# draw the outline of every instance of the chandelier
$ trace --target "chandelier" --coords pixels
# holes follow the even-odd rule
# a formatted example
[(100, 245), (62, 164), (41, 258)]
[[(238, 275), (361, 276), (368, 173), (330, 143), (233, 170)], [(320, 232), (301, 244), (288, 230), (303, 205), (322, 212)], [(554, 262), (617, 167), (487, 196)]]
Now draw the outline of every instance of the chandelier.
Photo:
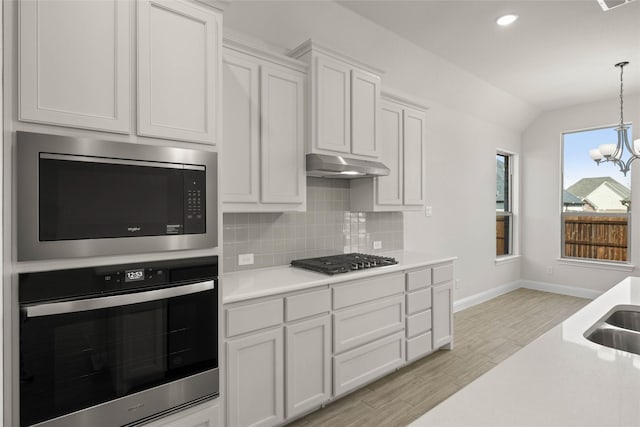
[[(589, 150), (590, 157), (598, 164), (606, 162), (611, 162), (618, 166), (620, 170), (625, 176), (630, 169), (631, 162), (640, 157), (640, 139), (636, 139), (631, 146), (628, 137), (628, 132), (629, 126), (624, 124), (623, 109), (623, 73), (624, 67), (630, 63), (626, 61), (615, 64), (615, 66), (620, 68), (620, 122), (614, 129), (617, 134), (617, 144), (610, 143), (608, 144), (602, 144), (597, 148)], [(627, 160), (623, 160), (623, 156), (625, 148), (630, 154)]]

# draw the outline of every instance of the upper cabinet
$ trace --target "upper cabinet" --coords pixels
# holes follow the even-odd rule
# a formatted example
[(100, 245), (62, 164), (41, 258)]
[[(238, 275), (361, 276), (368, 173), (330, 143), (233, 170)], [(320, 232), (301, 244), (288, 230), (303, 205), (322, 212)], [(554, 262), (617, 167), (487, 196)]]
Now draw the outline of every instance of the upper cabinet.
[[(134, 134), (144, 136), (212, 144), (217, 143), (219, 109), (222, 15), (220, 11), (190, 0), (141, 0), (134, 2), (115, 0), (88, 1), (24, 0), (19, 2), (19, 120), (111, 132)], [(132, 123), (132, 109), (137, 112), (137, 124)], [(137, 69), (137, 82), (131, 79)]]
[(414, 102), (389, 94), (384, 94), (380, 103), (379, 118), (380, 122), (379, 135), (381, 154), (380, 160), (390, 169), (390, 175), (373, 178), (351, 180), (351, 210), (360, 211), (386, 211), (417, 210), (423, 208), (425, 197), (425, 156), (426, 108)]
[(19, 2), (19, 59), (20, 63), (19, 96), (19, 120), (113, 132), (130, 133), (130, 57), (132, 37), (130, 23), (133, 4), (117, 0), (93, 2), (31, 0)]
[(225, 119), (222, 142), (225, 161), (221, 166), (223, 211), (228, 212), (266, 212), (301, 211), (306, 209), (306, 180), (304, 166), (306, 64), (285, 57), (257, 50), (230, 39), (225, 39), (223, 66), (223, 107)]
[(218, 88), (219, 62), (222, 25), (221, 14), (189, 2), (177, 0), (143, 0), (138, 3), (138, 135), (206, 143), (216, 143), (216, 121), (218, 105)]
[(331, 50), (320, 46), (309, 40), (291, 52), (290, 55), (310, 64), (310, 107), (311, 137), (306, 151), (310, 153), (347, 155), (351, 157), (369, 160), (376, 159), (381, 155), (377, 130), (380, 93), (380, 76), (382, 72)]

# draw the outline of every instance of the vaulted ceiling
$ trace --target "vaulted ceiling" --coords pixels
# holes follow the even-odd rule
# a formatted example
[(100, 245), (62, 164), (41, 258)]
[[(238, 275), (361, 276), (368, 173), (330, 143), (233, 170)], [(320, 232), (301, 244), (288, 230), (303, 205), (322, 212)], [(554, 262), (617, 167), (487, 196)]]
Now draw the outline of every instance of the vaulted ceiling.
[[(619, 71), (613, 64), (625, 60), (631, 63), (625, 70), (625, 94), (640, 93), (640, 0), (604, 12), (595, 0), (519, 0), (503, 1), (481, 0), (412, 0), (359, 0), (355, 1), (338, 1), (341, 5), (380, 25), (542, 110), (548, 110), (615, 97), (619, 90)], [(505, 13), (519, 14), (519, 20), (509, 27), (497, 27), (495, 19)]]

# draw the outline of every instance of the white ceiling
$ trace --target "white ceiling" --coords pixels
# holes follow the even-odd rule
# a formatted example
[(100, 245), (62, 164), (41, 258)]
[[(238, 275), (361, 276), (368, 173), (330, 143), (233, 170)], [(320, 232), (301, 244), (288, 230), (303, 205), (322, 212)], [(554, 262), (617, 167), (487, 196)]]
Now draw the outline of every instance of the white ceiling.
[[(504, 1), (482, 0), (412, 0), (359, 1), (338, 1), (344, 6), (481, 78), (542, 110), (547, 110), (615, 97), (619, 90), (619, 69), (613, 67), (615, 63), (625, 60), (630, 62), (624, 73), (625, 94), (640, 93), (640, 0), (604, 12), (595, 0), (518, 0)], [(495, 25), (495, 19), (505, 13), (517, 13), (520, 19), (510, 27), (502, 28)]]

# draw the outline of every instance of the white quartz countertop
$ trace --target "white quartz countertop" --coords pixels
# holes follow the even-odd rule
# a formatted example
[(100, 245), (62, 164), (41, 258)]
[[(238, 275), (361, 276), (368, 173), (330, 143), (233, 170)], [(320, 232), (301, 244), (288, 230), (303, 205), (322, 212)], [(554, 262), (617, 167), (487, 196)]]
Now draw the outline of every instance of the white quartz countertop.
[(565, 321), (522, 349), (502, 363), (473, 382), (412, 423), (410, 427), (461, 426), (540, 426), (544, 427), (555, 426), (640, 426), (640, 356), (596, 344), (584, 338), (583, 333), (618, 305), (640, 305), (640, 278), (631, 277), (624, 280)]
[(405, 251), (394, 251), (384, 253), (379, 255), (394, 257), (399, 263), (395, 265), (368, 269), (347, 273), (332, 275), (327, 275), (289, 266), (281, 266), (228, 273), (221, 276), (221, 285), (224, 304), (284, 293), (352, 280), (375, 276), (388, 273), (407, 270), (428, 265), (450, 262), (456, 259), (455, 257), (434, 257), (424, 253)]

